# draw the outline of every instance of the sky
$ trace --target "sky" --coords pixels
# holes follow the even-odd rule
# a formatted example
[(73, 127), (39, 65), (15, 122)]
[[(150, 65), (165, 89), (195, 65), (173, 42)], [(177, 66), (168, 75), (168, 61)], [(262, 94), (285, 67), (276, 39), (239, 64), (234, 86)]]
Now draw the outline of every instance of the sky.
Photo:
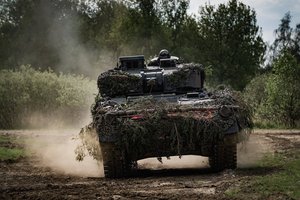
[[(284, 17), (285, 13), (290, 12), (292, 17), (291, 22), (291, 27), (295, 28), (296, 24), (300, 22), (300, 0), (239, 0), (249, 6), (256, 11), (257, 22), (258, 26), (262, 27), (262, 32), (264, 40), (270, 44), (275, 40), (274, 30), (278, 28), (281, 19)], [(203, 6), (207, 3), (217, 6), (219, 4), (228, 2), (228, 0), (190, 0), (190, 6), (188, 12), (190, 14), (194, 14), (198, 15), (199, 7)]]

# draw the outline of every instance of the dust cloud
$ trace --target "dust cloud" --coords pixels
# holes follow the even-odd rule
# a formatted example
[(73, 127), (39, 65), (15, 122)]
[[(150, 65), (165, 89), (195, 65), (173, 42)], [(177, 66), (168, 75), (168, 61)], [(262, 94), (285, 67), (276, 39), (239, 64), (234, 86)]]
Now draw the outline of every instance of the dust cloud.
[[(29, 113), (24, 117), (22, 119), (22, 124), (26, 124), (26, 128), (41, 129), (47, 130), (58, 129), (76, 129), (80, 130), (80, 128), (85, 126), (85, 125), (90, 123), (91, 120), (90, 111), (88, 107), (85, 110), (84, 108), (82, 112), (76, 112), (75, 111), (76, 115), (75, 117), (73, 113), (69, 113), (65, 111), (57, 110), (52, 110), (46, 113), (44, 112), (37, 111)], [(87, 98), (87, 101), (92, 102), (88, 105), (92, 105), (93, 101), (91, 97), (91, 100)], [(67, 108), (62, 108), (65, 109)]]
[(238, 150), (237, 154), (237, 158), (238, 168), (242, 168), (255, 167), (259, 164), (258, 163), (265, 155), (270, 153), (274, 153), (274, 150), (272, 145), (272, 141), (270, 138), (266, 137), (263, 135), (256, 134), (252, 134), (249, 138), (249, 139), (244, 142), (238, 144), (237, 150)]
[[(249, 139), (243, 142), (238, 144), (237, 149), (237, 162), (238, 168), (242, 168), (257, 167), (259, 162), (265, 155), (271, 153), (275, 153), (272, 144), (272, 140), (264, 136), (265, 135), (252, 134)], [(156, 158), (152, 158), (144, 159), (138, 161), (138, 165), (140, 169), (149, 169), (156, 170), (165, 169), (196, 168), (208, 168), (209, 166), (208, 161), (208, 157), (197, 156), (193, 155), (186, 155), (181, 158), (177, 156), (173, 156), (169, 159), (165, 158), (166, 157), (162, 158), (162, 163), (157, 160)]]
[(101, 162), (94, 160), (91, 156), (87, 155), (84, 160), (80, 162), (76, 160), (75, 150), (78, 145), (80, 141), (75, 139), (74, 139), (78, 134), (79, 130), (58, 130), (54, 131), (52, 130), (50, 131), (38, 131), (38, 133), (34, 134), (30, 138), (26, 140), (26, 147), (28, 151), (32, 154), (33, 163), (38, 165), (41, 167), (45, 167), (49, 168), (54, 172), (68, 175), (84, 177), (103, 177), (103, 166)]
[(193, 155), (185, 155), (180, 158), (177, 156), (172, 156), (168, 159), (165, 157), (162, 158), (162, 162), (160, 162), (155, 158), (151, 158), (140, 160), (138, 162), (138, 167), (141, 169), (150, 169), (154, 170), (167, 169), (178, 169), (185, 168), (183, 169), (194, 168), (206, 168), (209, 166), (208, 163), (208, 158), (206, 157), (197, 156)]
[(94, 47), (94, 44), (88, 44), (85, 40), (85, 43), (82, 39), (82, 27), (81, 21), (78, 16), (78, 12), (76, 12), (74, 8), (70, 10), (64, 10), (63, 17), (55, 7), (51, 6), (52, 4), (46, 1), (41, 1), (40, 8), (37, 14), (39, 17), (42, 16), (44, 20), (49, 24), (49, 31), (47, 37), (48, 41), (46, 41), (50, 46), (56, 52), (58, 57), (57, 66), (60, 71), (70, 73), (84, 74), (92, 78), (96, 78), (102, 72), (106, 70), (115, 66), (116, 62), (112, 62), (117, 59), (115, 59), (115, 53), (108, 50), (104, 48), (99, 49)]
[[(44, 130), (42, 131), (34, 131), (26, 141), (26, 148), (32, 155), (33, 163), (41, 167), (49, 168), (56, 173), (84, 177), (104, 177), (104, 174), (102, 161), (97, 161), (91, 156), (87, 154), (81, 162), (77, 161), (75, 151), (80, 143), (80, 140), (73, 139), (78, 136), (78, 130)], [(256, 167), (258, 165), (258, 161), (267, 153), (274, 152), (271, 139), (262, 135), (254, 134), (245, 142), (238, 144), (238, 151), (237, 156), (238, 164), (238, 168)], [(151, 158), (143, 159), (138, 161), (138, 169), (149, 169), (154, 170), (169, 169), (208, 168), (209, 166), (207, 157), (191, 155), (185, 155), (180, 158), (177, 156), (172, 156), (168, 159), (165, 157), (162, 158), (162, 162), (160, 162), (155, 158)]]

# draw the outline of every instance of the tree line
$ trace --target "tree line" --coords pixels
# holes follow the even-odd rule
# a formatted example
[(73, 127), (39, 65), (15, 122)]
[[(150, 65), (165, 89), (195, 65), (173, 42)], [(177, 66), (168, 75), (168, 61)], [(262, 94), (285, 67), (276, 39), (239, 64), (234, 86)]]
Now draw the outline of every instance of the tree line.
[(125, 0), (85, 0), (0, 0), (0, 69), (11, 69), (28, 63), (32, 68), (42, 70), (50, 69), (57, 73), (62, 72), (85, 75), (94, 78), (103, 71), (116, 66), (118, 56), (124, 55), (143, 54), (148, 59), (155, 56), (161, 49), (166, 49), (188, 62), (202, 63), (205, 67), (211, 70), (208, 80), (208, 86), (227, 85), (236, 90), (244, 92), (245, 98), (253, 106), (256, 117), (263, 119), (275, 119), (279, 122), (286, 122), (293, 127), (300, 119), (299, 91), (300, 33), (300, 23), (294, 28), (289, 26), (292, 18), (289, 12), (285, 14), (275, 32), (275, 41), (268, 46), (262, 39), (262, 29), (257, 23), (255, 10), (238, 0), (230, 0), (217, 6), (206, 4), (199, 8), (198, 15), (188, 15), (189, 0)]
[(260, 28), (256, 23), (256, 16), (255, 11), (241, 2), (234, 0), (218, 6), (206, 5), (199, 10), (200, 16), (186, 14), (189, 4), (189, 0), (144, 0), (116, 1), (104, 0), (99, 1), (55, 0), (1, 0), (0, 57), (1, 68), (9, 68), (24, 64), (30, 64), (35, 68), (59, 70), (75, 73), (82, 73), (88, 75), (93, 75), (95, 71), (90, 69), (109, 68), (114, 67), (119, 55), (144, 54), (146, 58), (154, 56), (162, 49), (168, 49), (172, 54), (184, 58), (186, 62), (197, 62), (212, 67), (213, 71), (212, 82), (217, 84), (222, 83), (229, 84), (235, 89), (242, 90), (245, 86), (254, 76), (262, 65), (265, 51), (265, 44), (262, 39)]
[(292, 16), (287, 12), (281, 20), (279, 26), (275, 31), (275, 40), (269, 49), (269, 60), (265, 67), (262, 69), (260, 74), (257, 74), (247, 86), (244, 92), (245, 98), (254, 110), (256, 119), (259, 119), (260, 123), (266, 124), (271, 122), (273, 126), (279, 125), (286, 127), (299, 127), (300, 123), (300, 24), (298, 23), (295, 28), (290, 26)]

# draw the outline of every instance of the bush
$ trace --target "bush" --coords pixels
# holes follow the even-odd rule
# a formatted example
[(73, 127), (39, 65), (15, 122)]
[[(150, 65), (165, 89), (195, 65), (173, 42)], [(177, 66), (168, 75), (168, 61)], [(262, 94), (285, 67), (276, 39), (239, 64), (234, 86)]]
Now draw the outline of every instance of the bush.
[(297, 124), (300, 119), (300, 64), (298, 64), (296, 58), (287, 51), (284, 51), (275, 61), (273, 65), (272, 74), (268, 80), (267, 85), (268, 98), (267, 101), (267, 108), (272, 115), (272, 117), (282, 123), (286, 124), (286, 126), (294, 128)]
[(252, 110), (254, 119), (253, 118), (254, 124), (257, 128), (274, 128), (273, 122), (270, 122), (269, 116), (266, 111), (267, 93), (267, 82), (269, 78), (270, 74), (263, 74), (257, 76), (251, 80), (251, 81), (246, 87), (244, 91), (243, 96), (245, 101), (249, 106)]
[(299, 126), (300, 116), (300, 66), (292, 55), (287, 52), (283, 52), (278, 58), (276, 58), (272, 66), (272, 73), (260, 75), (254, 78), (245, 89), (244, 94), (245, 101), (252, 107), (255, 114), (254, 122), (257, 121), (256, 126), (267, 128), (294, 128)]
[(269, 77), (269, 75), (267, 74), (261, 74), (263, 75), (259, 75), (252, 79), (251, 81), (246, 87), (244, 91), (244, 98), (247, 103), (252, 107), (256, 114), (258, 110), (259, 110), (261, 105), (265, 103), (267, 95), (266, 87), (266, 83)]
[(0, 70), (0, 128), (4, 129), (19, 128), (41, 128), (52, 125), (59, 126), (76, 124), (86, 116), (89, 111), (89, 107), (93, 101), (94, 95), (96, 92), (96, 82), (88, 79), (82, 76), (60, 74), (58, 75), (51, 70), (45, 71), (35, 70), (29, 66), (22, 66), (18, 69), (14, 70)]

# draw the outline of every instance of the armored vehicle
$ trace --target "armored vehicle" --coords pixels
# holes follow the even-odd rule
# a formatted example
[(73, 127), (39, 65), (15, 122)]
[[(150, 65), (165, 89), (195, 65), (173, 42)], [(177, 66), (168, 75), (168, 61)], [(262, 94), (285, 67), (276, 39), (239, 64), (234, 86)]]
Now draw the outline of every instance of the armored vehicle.
[(157, 58), (152, 59), (146, 66), (144, 56), (142, 55), (120, 57), (117, 67), (101, 74), (98, 78), (99, 95), (92, 109), (93, 125), (98, 133), (103, 159), (105, 177), (125, 177), (131, 175), (132, 169), (137, 166), (137, 161), (144, 158), (157, 157), (160, 161), (162, 157), (189, 155), (199, 155), (209, 157), (209, 163), (213, 171), (220, 171), (227, 168), (233, 169), (237, 167), (237, 143), (245, 138), (243, 133), (251, 127), (251, 118), (245, 105), (228, 89), (223, 89), (208, 93), (204, 87), (205, 71), (202, 65), (192, 63), (188, 64), (182, 63), (178, 57), (170, 56), (167, 50), (162, 50)]

